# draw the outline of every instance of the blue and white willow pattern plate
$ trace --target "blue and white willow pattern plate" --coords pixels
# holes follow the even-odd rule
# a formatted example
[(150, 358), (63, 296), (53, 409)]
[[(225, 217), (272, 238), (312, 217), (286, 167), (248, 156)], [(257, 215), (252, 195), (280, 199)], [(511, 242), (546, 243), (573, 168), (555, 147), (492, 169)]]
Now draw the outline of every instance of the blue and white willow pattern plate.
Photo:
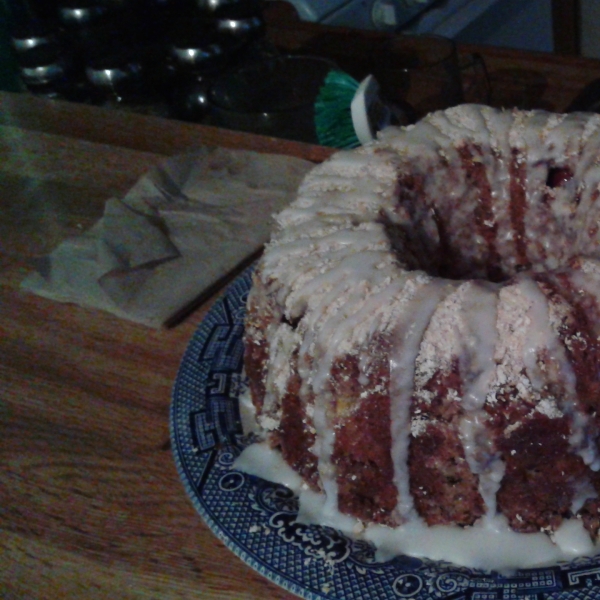
[(376, 562), (372, 545), (349, 539), (334, 529), (296, 524), (297, 500), (286, 488), (232, 469), (231, 465), (246, 443), (241, 426), (238, 397), (243, 386), (243, 324), (246, 300), (251, 281), (250, 269), (237, 278), (203, 320), (185, 352), (174, 387), (171, 411), (171, 437), (175, 461), (181, 478), (194, 506), (210, 528), (237, 556), (264, 576), (289, 591), (309, 600), (397, 600), (401, 599), (512, 600), (522, 599), (583, 600), (600, 599), (600, 558), (579, 560), (559, 567), (523, 570), (509, 577), (401, 555), (388, 562)]

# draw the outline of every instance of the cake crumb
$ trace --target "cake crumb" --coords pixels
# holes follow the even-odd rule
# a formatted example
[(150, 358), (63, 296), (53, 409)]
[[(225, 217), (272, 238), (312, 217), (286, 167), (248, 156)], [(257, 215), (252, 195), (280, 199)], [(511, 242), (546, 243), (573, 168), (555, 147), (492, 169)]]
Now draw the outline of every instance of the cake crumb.
[(537, 405), (535, 409), (538, 412), (552, 419), (561, 418), (563, 414), (558, 407), (556, 403), (553, 399), (542, 399)]
[(357, 535), (361, 533), (365, 530), (365, 527), (362, 521), (358, 521), (354, 524), (353, 529), (353, 533)]

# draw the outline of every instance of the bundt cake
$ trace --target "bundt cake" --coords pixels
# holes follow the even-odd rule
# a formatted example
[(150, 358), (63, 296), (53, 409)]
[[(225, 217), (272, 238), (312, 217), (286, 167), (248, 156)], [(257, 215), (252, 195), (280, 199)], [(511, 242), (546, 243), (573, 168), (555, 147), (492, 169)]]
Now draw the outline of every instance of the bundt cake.
[(413, 126), (385, 129), (374, 144), (351, 151), (340, 151), (308, 173), (293, 204), (276, 217), (276, 230), (254, 272), (245, 328), (245, 366), (258, 421), (270, 442), (310, 489), (324, 494), (327, 510), (354, 517), (359, 522), (396, 528), (412, 522), (468, 528), (495, 518), (517, 533), (543, 532), (552, 541), (568, 522), (587, 536), (584, 553), (594, 553), (600, 525), (600, 201), (600, 115), (504, 110), (475, 105), (463, 105), (429, 115)]

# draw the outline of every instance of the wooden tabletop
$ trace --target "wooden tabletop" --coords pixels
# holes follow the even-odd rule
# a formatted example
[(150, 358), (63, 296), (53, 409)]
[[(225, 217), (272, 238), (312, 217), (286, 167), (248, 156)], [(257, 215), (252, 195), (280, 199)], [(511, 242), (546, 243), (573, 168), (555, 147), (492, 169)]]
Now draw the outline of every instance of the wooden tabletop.
[(194, 509), (176, 472), (169, 444), (168, 415), (172, 387), (184, 350), (210, 304), (203, 306), (185, 322), (172, 329), (152, 330), (97, 311), (46, 300), (18, 289), (36, 259), (51, 250), (65, 237), (80, 233), (101, 216), (105, 199), (121, 195), (149, 168), (165, 157), (210, 144), (290, 154), (318, 161), (330, 154), (326, 149), (96, 108), (42, 100), (26, 95), (4, 93), (0, 95), (0, 451), (0, 596), (13, 599), (70, 598), (143, 598), (286, 599), (294, 597), (251, 570), (213, 536)]
[[(210, 532), (192, 506), (177, 475), (169, 444), (168, 417), (171, 392), (183, 351), (212, 302), (207, 302), (185, 321), (173, 329), (151, 330), (99, 311), (53, 302), (22, 291), (19, 286), (37, 259), (52, 250), (61, 241), (90, 227), (101, 215), (106, 198), (122, 195), (143, 173), (165, 157), (207, 145), (244, 148), (289, 154), (319, 161), (331, 154), (329, 149), (127, 113), (34, 98), (25, 94), (0, 93), (0, 528), (0, 589), (8, 599), (115, 598), (291, 599), (295, 597), (263, 578), (238, 559)], [(560, 111), (578, 88), (600, 74), (600, 63), (499, 51), (485, 55), (496, 82), (506, 70), (536, 71), (548, 82), (541, 99)], [(301, 46), (307, 35), (301, 27), (281, 38), (290, 46)]]

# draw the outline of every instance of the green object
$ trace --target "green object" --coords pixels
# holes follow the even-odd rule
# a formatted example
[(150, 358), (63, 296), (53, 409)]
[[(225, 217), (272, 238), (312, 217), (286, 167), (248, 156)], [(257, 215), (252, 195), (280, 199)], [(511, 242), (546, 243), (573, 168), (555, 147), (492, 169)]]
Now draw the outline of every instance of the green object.
[(328, 74), (320, 90), (315, 103), (315, 127), (318, 140), (321, 145), (344, 149), (359, 147), (360, 143), (354, 129), (351, 112), (351, 103), (360, 84), (350, 76), (342, 71), (332, 70)]

